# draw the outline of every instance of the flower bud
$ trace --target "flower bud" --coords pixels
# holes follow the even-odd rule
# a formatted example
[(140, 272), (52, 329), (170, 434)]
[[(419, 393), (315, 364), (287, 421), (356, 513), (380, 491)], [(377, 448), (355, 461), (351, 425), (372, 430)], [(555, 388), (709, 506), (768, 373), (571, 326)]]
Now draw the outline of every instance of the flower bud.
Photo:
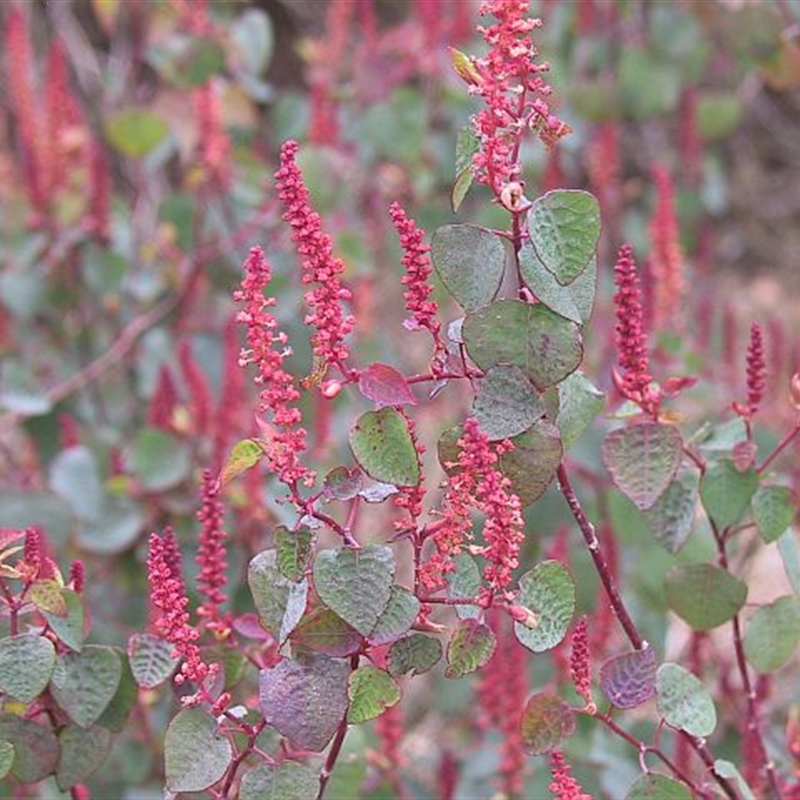
[(323, 396), (328, 399), (333, 399), (339, 394), (342, 388), (342, 383), (338, 380), (329, 380), (322, 384), (321, 391)]

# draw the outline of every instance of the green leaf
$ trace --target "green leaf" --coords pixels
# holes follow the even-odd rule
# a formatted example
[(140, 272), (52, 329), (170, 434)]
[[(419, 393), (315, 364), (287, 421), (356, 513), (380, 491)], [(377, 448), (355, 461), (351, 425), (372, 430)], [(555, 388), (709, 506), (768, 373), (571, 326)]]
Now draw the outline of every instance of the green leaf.
[(519, 497), (523, 507), (530, 505), (546, 491), (556, 473), (561, 461), (563, 453), (559, 430), (547, 420), (541, 420), (524, 433), (511, 439), (514, 450), (503, 454), (500, 459), (501, 472), (512, 481), (511, 491)]
[(472, 414), (477, 420), (482, 431), (492, 440), (501, 440), (515, 436), (524, 432), (545, 415), (545, 407), (540, 395), (519, 367), (512, 365), (497, 365), (489, 369), (480, 383), (478, 392), (474, 400)]
[(290, 530), (282, 525), (275, 528), (274, 537), (277, 550), (277, 565), (281, 575), (290, 581), (297, 582), (303, 578), (305, 570), (311, 558), (313, 534), (311, 530), (302, 526), (295, 530)]
[(355, 630), (330, 609), (320, 606), (305, 616), (291, 634), (291, 641), (293, 649), (304, 649), (325, 654), (332, 657), (342, 657), (354, 654), (362, 647), (363, 637)]
[(389, 601), (380, 616), (375, 626), (367, 638), (372, 646), (378, 646), (391, 643), (407, 632), (415, 622), (420, 610), (420, 604), (416, 596), (407, 589), (396, 585), (391, 588)]
[(656, 685), (657, 705), (659, 713), (669, 725), (684, 731), (692, 736), (707, 737), (715, 730), (717, 720), (714, 704), (710, 694), (702, 682), (695, 676), (676, 663), (664, 663), (659, 668), (656, 675)]
[(748, 621), (744, 638), (744, 650), (747, 659), (757, 671), (767, 673), (780, 669), (788, 660), (795, 650), (800, 637), (800, 599), (793, 596), (786, 596), (777, 599), (771, 604), (760, 607)]
[[(455, 569), (445, 574), (448, 586), (447, 594), (450, 599), (465, 598), (473, 599), (477, 597), (482, 582), (479, 567), (473, 558), (464, 552), (453, 559)], [(480, 606), (467, 604), (453, 606), (460, 619), (477, 618), (481, 613)]]
[(4, 779), (11, 769), (15, 756), (15, 749), (13, 744), (8, 741), (0, 741), (0, 780)]
[(67, 609), (66, 602), (61, 591), (62, 587), (58, 580), (52, 579), (37, 579), (31, 585), (27, 596), (39, 611), (48, 612), (56, 616), (63, 618), (67, 616)]
[(345, 547), (320, 551), (316, 556), (313, 569), (314, 586), (323, 603), (364, 636), (369, 636), (388, 604), (392, 594), (392, 583), (395, 571), (394, 554), (389, 546), (372, 544), (359, 549)]
[(58, 655), (50, 684), (52, 694), (58, 704), (74, 722), (83, 728), (89, 728), (97, 721), (116, 693), (122, 674), (122, 667), (117, 653), (113, 648), (87, 644), (80, 653), (70, 653)]
[(431, 241), (431, 260), (446, 289), (466, 311), (473, 311), (491, 302), (498, 292), (504, 271), (506, 254), (503, 242), (496, 234), (473, 225), (447, 225), (436, 229)]
[(666, 490), (651, 508), (644, 512), (648, 527), (653, 536), (668, 552), (675, 554), (682, 548), (692, 531), (698, 498), (698, 475), (694, 472), (689, 470), (677, 474)]
[(558, 386), (559, 400), (559, 407), (556, 419), (556, 423), (561, 435), (562, 446), (565, 451), (571, 448), (575, 444), (586, 429), (603, 409), (605, 404), (605, 394), (601, 391), (580, 371), (576, 371), (564, 379)]
[(225, 486), (236, 477), (257, 465), (265, 455), (265, 451), (258, 441), (251, 439), (245, 439), (239, 441), (235, 444), (222, 469), (219, 478), (220, 485)]
[(144, 689), (153, 689), (159, 686), (172, 676), (179, 662), (178, 658), (173, 657), (174, 646), (168, 642), (154, 635), (147, 633), (137, 633), (130, 636), (127, 649), (130, 665), (136, 684)]
[(651, 698), (655, 690), (656, 664), (655, 650), (648, 646), (638, 650), (631, 651), (608, 659), (601, 667), (599, 675), (601, 689), (615, 707), (626, 709), (633, 708), (642, 704)]
[(238, 796), (239, 800), (308, 800), (308, 798), (315, 797), (319, 789), (319, 783), (317, 773), (306, 765), (290, 761), (283, 761), (276, 767), (265, 765), (255, 767), (245, 772), (242, 778)]
[(115, 695), (97, 721), (97, 725), (115, 732), (121, 732), (125, 727), (138, 698), (138, 687), (131, 670), (129, 661), (126, 654), (119, 652), (122, 668), (122, 675)]
[(82, 782), (98, 769), (104, 762), (111, 748), (113, 735), (108, 729), (98, 726), (93, 726), (87, 730), (75, 725), (69, 725), (59, 733), (60, 756), (56, 773), (56, 780), (59, 788), (66, 791), (75, 785)]
[(666, 599), (669, 607), (696, 630), (703, 631), (712, 629), (731, 619), (743, 606), (747, 596), (747, 585), (722, 568), (709, 564), (692, 564), (690, 565), (676, 565), (667, 574), (665, 584)]
[(30, 703), (42, 693), (49, 683), (54, 668), (56, 657), (55, 648), (50, 640), (35, 634), (21, 634), (0, 639), (0, 692), (9, 695), (24, 704)]
[(169, 128), (163, 118), (153, 112), (142, 109), (131, 108), (114, 114), (105, 121), (105, 135), (111, 146), (124, 156), (132, 158), (140, 158), (147, 155), (162, 143), (169, 133)]
[(519, 367), (539, 390), (555, 385), (578, 368), (583, 356), (583, 345), (579, 327), (541, 304), (531, 304), (516, 300), (499, 300), (466, 316), (461, 330), (468, 354), (481, 369), (486, 370), (498, 364), (513, 364)]
[(349, 724), (359, 724), (378, 717), (387, 709), (397, 704), (402, 696), (399, 688), (389, 673), (372, 665), (364, 665), (351, 673), (348, 682), (348, 695), (350, 702), (347, 714), (347, 720)]
[(554, 190), (536, 199), (528, 212), (528, 226), (531, 246), (548, 271), (552, 273), (560, 284), (569, 285), (581, 275), (595, 253), (601, 230), (599, 205), (595, 197), (588, 192), (577, 190)]
[(53, 404), (45, 392), (39, 385), (36, 378), (28, 368), (15, 360), (4, 358), (4, 363), (0, 364), (0, 409), (26, 417), (41, 416), (51, 412)]
[(605, 437), (602, 447), (602, 456), (616, 487), (642, 511), (651, 508), (665, 491), (673, 479), (682, 460), (682, 441), (680, 433), (675, 426), (647, 421), (615, 429)]
[(248, 584), (257, 610), (265, 628), (283, 643), (302, 616), (305, 606), (308, 588), (307, 580), (297, 583), (287, 580), (280, 571), (277, 563), (278, 555), (276, 549), (268, 549), (252, 557), (248, 567)]
[(723, 459), (710, 466), (703, 475), (700, 484), (700, 495), (706, 511), (718, 529), (722, 530), (736, 523), (747, 508), (758, 487), (758, 475), (754, 469), (741, 473), (730, 459)]
[(419, 458), (412, 439), (406, 419), (399, 412), (392, 408), (385, 408), (378, 411), (367, 412), (360, 417), (351, 430), (349, 435), (350, 447), (357, 462), (366, 473), (375, 480), (400, 486), (417, 486), (420, 480)]
[(792, 589), (796, 595), (800, 595), (800, 557), (794, 532), (791, 528), (785, 531), (777, 540), (778, 549), (782, 559), (785, 573), (790, 582)]
[(692, 793), (686, 785), (666, 776), (655, 773), (647, 773), (639, 777), (631, 786), (625, 796), (625, 800), (692, 800)]
[(262, 8), (248, 8), (243, 11), (231, 25), (230, 29), (232, 41), (237, 49), (238, 63), (245, 72), (256, 77), (263, 75), (272, 59), (274, 51), (274, 30), (270, 17)]
[(448, 666), (445, 672), (445, 678), (459, 678), (476, 670), (488, 663), (496, 649), (496, 639), (491, 629), (486, 625), (472, 618), (460, 621), (447, 646), (446, 655)]
[(350, 469), (343, 466), (339, 466), (330, 470), (325, 476), (323, 482), (323, 495), (330, 500), (349, 501), (358, 495), (362, 485), (363, 472), (358, 467)]
[(273, 667), (260, 670), (260, 706), (267, 722), (290, 740), (298, 747), (316, 752), (322, 751), (333, 736), (346, 712), (348, 704), (347, 682), (351, 671), (347, 661), (319, 655), (307, 657), (302, 663), (285, 659)]
[(233, 751), (230, 741), (220, 734), (218, 721), (201, 707), (191, 707), (180, 711), (171, 721), (166, 732), (164, 749), (165, 757), (166, 785), (170, 792), (200, 792), (214, 785), (223, 777), (233, 758)]
[(520, 578), (519, 584), (520, 590), (517, 603), (533, 612), (537, 622), (536, 627), (529, 627), (518, 622), (514, 622), (514, 631), (517, 638), (525, 647), (534, 652), (543, 652), (551, 649), (562, 641), (571, 622), (575, 608), (576, 596), (575, 586), (569, 571), (559, 561), (547, 560), (537, 564)]
[(7, 741), (12, 743), (15, 753), (11, 773), (20, 783), (32, 784), (42, 780), (56, 771), (60, 750), (58, 741), (50, 726), (45, 727), (34, 722), (14, 716), (7, 715), (0, 717), (0, 741)]
[(753, 517), (760, 535), (765, 543), (774, 542), (788, 528), (794, 518), (797, 509), (793, 495), (789, 488), (781, 486), (761, 486), (755, 491), (751, 501)]
[(414, 633), (396, 641), (389, 650), (387, 658), (387, 664), (390, 675), (399, 676), (408, 673), (413, 674), (421, 674), (429, 670), (442, 658), (442, 646), (438, 640), (420, 633)]
[(594, 304), (597, 285), (597, 263), (594, 257), (576, 279), (566, 286), (560, 284), (554, 275), (548, 271), (529, 244), (525, 243), (520, 250), (519, 255), (520, 272), (525, 283), (539, 301), (556, 313), (580, 325), (585, 325), (591, 316)]
[(751, 788), (746, 782), (735, 765), (727, 760), (719, 759), (715, 759), (713, 768), (715, 773), (721, 777), (737, 783), (743, 800), (756, 800), (755, 796)]
[(73, 651), (80, 652), (85, 638), (83, 598), (70, 588), (64, 587), (61, 591), (67, 610), (66, 616), (61, 616), (45, 612), (44, 615), (52, 631), (58, 636), (59, 640)]
[(555, 696), (544, 693), (538, 693), (531, 696), (524, 707), (521, 722), (521, 731), (523, 744), (528, 752), (533, 755), (542, 755), (558, 747), (575, 732), (575, 720), (574, 713), (567, 703)]
[(86, 446), (75, 446), (62, 451), (55, 457), (50, 467), (49, 482), (52, 489), (68, 503), (77, 517), (83, 520), (91, 520), (99, 517), (103, 505), (104, 493), (95, 458), (91, 451)]
[(720, 91), (716, 92), (703, 92), (698, 99), (696, 115), (698, 131), (704, 141), (717, 140), (728, 136), (734, 132), (738, 126), (743, 114), (743, 102), (734, 91), (725, 92)]
[(172, 488), (188, 478), (191, 471), (191, 459), (186, 446), (171, 435), (155, 428), (144, 428), (135, 438), (131, 449), (126, 455), (126, 465), (145, 490), (157, 492)]

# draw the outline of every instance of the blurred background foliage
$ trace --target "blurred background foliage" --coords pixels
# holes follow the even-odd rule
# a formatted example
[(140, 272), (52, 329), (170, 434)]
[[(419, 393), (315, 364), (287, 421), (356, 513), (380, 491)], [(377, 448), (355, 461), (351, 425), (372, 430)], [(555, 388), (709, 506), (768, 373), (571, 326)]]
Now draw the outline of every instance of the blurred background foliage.
[[(455, 217), (450, 204), (457, 137), (475, 108), (452, 68), (447, 46), (476, 53), (477, 4), (466, 0), (228, 0), (68, 0), (1, 4), (3, 102), (0, 111), (0, 527), (41, 526), (56, 560), (85, 559), (93, 641), (121, 646), (149, 621), (144, 564), (146, 534), (174, 524), (192, 562), (200, 469), (219, 469), (234, 441), (254, 433), (252, 392), (237, 363), (239, 340), (231, 297), (249, 246), (262, 244), (274, 266), (278, 316), (291, 337), (297, 375), (311, 372), (300, 282), (272, 189), (277, 149), (290, 136), (301, 141), (301, 165), (354, 295), (356, 353), (412, 370), (426, 366), (413, 338), (397, 348), (402, 319), (400, 254), (386, 209), (398, 199), (428, 231), (453, 220), (505, 224), (483, 187), (474, 187)], [(536, 5), (546, 23), (537, 42), (552, 71), (556, 108), (575, 131), (550, 153), (538, 146), (526, 153), (528, 196), (557, 187), (588, 188), (601, 200), (604, 228), (599, 255), (601, 289), (590, 336), (588, 373), (608, 388), (613, 254), (624, 239), (646, 260), (656, 193), (651, 171), (657, 165), (671, 175), (676, 192), (680, 242), (690, 284), (685, 317), (660, 337), (658, 354), (664, 366), (702, 375), (702, 386), (686, 395), (697, 419), (723, 410), (743, 393), (746, 328), (753, 313), (767, 325), (775, 432), (787, 420), (786, 387), (800, 356), (794, 329), (793, 279), (800, 242), (800, 4), (795, 0), (546, 0)], [(413, 796), (429, 796), (445, 757), (461, 763), (456, 797), (489, 797), (498, 764), (496, 742), (472, 712), (470, 684), (437, 678), (414, 689), (409, 701), (404, 749)], [(620, 555), (621, 581), (649, 640), (663, 649), (668, 631), (661, 586), (674, 557), (637, 535), (641, 515), (609, 488), (597, 455), (600, 430), (585, 438), (572, 455), (589, 487), (588, 507)], [(161, 742), (173, 698), (151, 693), (90, 785), (98, 797), (161, 798)], [(243, 576), (249, 557), (267, 545), (282, 513), (269, 480), (255, 473), (231, 487), (227, 495), (232, 601), (242, 611), (251, 610)], [(619, 798), (638, 770), (623, 744), (588, 723), (572, 744), (576, 775), (588, 790)], [(345, 462), (351, 399), (306, 408), (319, 469)], [(534, 508), (527, 556), (564, 555), (566, 515), (550, 492)], [(422, 427), (435, 436), (453, 423), (460, 406), (452, 396), (428, 405)], [(370, 761), (344, 757), (330, 796), (351, 797)], [(584, 610), (593, 607), (597, 586), (587, 556), (572, 556)], [(353, 730), (345, 750), (362, 756), (373, 744), (365, 730)], [(553, 661), (530, 658), (534, 686), (552, 678)], [(530, 777), (529, 796), (546, 795), (547, 772), (536, 768)], [(710, 541), (699, 534), (691, 541), (689, 557), (699, 557)], [(50, 782), (29, 796), (60, 797)], [(615, 642), (611, 634), (594, 649), (596, 659)], [(369, 797), (390, 797), (377, 784)]]

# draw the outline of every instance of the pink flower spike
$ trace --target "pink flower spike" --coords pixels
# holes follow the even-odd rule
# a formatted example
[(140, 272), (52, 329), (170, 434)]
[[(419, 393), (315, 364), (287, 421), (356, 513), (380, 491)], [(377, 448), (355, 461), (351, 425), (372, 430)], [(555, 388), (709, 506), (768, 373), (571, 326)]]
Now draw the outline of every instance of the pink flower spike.
[(567, 763), (562, 752), (554, 749), (550, 754), (550, 766), (553, 779), (548, 788), (558, 800), (592, 800), (591, 795), (584, 793), (580, 785), (570, 774), (571, 768)]
[(763, 398), (766, 385), (766, 366), (761, 327), (754, 321), (750, 329), (750, 338), (747, 350), (746, 360), (747, 388), (748, 392), (747, 401), (751, 415), (756, 413)]
[(223, 590), (226, 583), (225, 569), (227, 568), (225, 542), (227, 535), (222, 527), (223, 507), (219, 499), (215, 479), (209, 469), (203, 472), (202, 495), (202, 505), (196, 516), (202, 525), (196, 559), (200, 569), (197, 579), (198, 591), (206, 598), (197, 610), (198, 616), (204, 621), (207, 628), (222, 637), (229, 631), (229, 624), (219, 608), (228, 600)]
[(424, 233), (406, 213), (399, 203), (395, 202), (389, 207), (390, 215), (405, 254), (402, 263), (406, 270), (406, 275), (401, 279), (406, 288), (404, 298), (410, 317), (405, 326), (417, 329), (425, 328), (431, 332), (438, 349), (441, 324), (436, 318), (438, 311), (438, 304), (429, 298), (434, 289), (428, 282), (433, 269), (429, 255), (430, 247), (423, 243)]
[(572, 637), (570, 659), (570, 674), (577, 694), (586, 701), (587, 707), (592, 705), (590, 665), (590, 653), (588, 639), (587, 619), (584, 614), (579, 620), (573, 632)]
[(301, 395), (295, 386), (293, 377), (283, 369), (283, 361), (291, 352), (286, 334), (279, 330), (277, 321), (269, 310), (275, 303), (275, 298), (265, 296), (264, 292), (271, 280), (271, 269), (260, 248), (253, 248), (244, 266), (245, 274), (240, 288), (234, 292), (234, 299), (244, 305), (237, 315), (237, 321), (247, 327), (247, 347), (240, 352), (239, 366), (256, 365), (258, 372), (254, 382), (261, 388), (258, 407), (259, 414), (271, 414), (272, 424), (260, 421), (265, 429), (269, 428), (268, 459), (270, 468), (288, 486), (294, 486), (299, 482), (312, 483), (315, 475), (299, 461), (299, 454), (306, 449), (306, 430), (301, 426), (302, 418), (300, 410), (294, 405)]
[(615, 328), (619, 365), (623, 371), (622, 375), (615, 373), (615, 383), (624, 397), (640, 405), (643, 411), (653, 416), (657, 414), (660, 397), (649, 389), (652, 379), (649, 373), (649, 350), (647, 336), (644, 328), (642, 300), (639, 280), (631, 246), (625, 243), (620, 249), (615, 269), (615, 282), (618, 292), (613, 296), (617, 320)]
[(196, 642), (200, 633), (189, 624), (188, 602), (178, 560), (176, 556), (177, 546), (171, 529), (166, 530), (163, 539), (153, 532), (150, 537), (147, 563), (151, 602), (158, 612), (153, 624), (174, 647), (173, 655), (183, 658), (178, 674), (174, 678), (176, 684), (181, 684), (187, 679), (201, 686), (209, 676), (213, 677), (218, 669), (218, 665), (208, 665), (203, 660)]
[(322, 231), (320, 216), (310, 208), (310, 195), (296, 161), (299, 145), (294, 141), (288, 141), (280, 148), (281, 167), (275, 175), (280, 197), (285, 209), (283, 217), (293, 229), (293, 239), (302, 258), (302, 281), (315, 287), (304, 295), (310, 311), (304, 322), (317, 329), (310, 339), (316, 364), (309, 382), (315, 383), (322, 379), (330, 366), (337, 366), (344, 375), (348, 375), (346, 363), (350, 353), (344, 339), (354, 328), (354, 317), (343, 312), (342, 303), (351, 299), (351, 294), (342, 284), (340, 277), (344, 271), (344, 263), (333, 255), (331, 238)]

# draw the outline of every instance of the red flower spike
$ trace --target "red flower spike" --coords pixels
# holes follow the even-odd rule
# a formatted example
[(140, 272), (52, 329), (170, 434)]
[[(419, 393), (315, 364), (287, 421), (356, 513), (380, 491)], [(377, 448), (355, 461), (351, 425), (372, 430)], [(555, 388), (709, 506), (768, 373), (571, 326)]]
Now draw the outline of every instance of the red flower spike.
[(222, 188), (228, 187), (231, 181), (230, 158), (231, 144), (223, 125), (221, 99), (221, 87), (217, 81), (211, 80), (193, 91), (194, 106), (199, 128), (198, 156), (200, 163), (207, 171), (209, 176)]
[(162, 364), (159, 371), (155, 389), (149, 403), (147, 414), (147, 421), (149, 425), (165, 430), (171, 430), (173, 426), (173, 418), (178, 399), (177, 389), (171, 372), (168, 366)]
[(333, 255), (331, 238), (322, 231), (320, 216), (310, 208), (310, 195), (296, 161), (299, 145), (294, 141), (287, 141), (281, 148), (281, 167), (275, 175), (280, 198), (285, 208), (284, 219), (293, 228), (293, 239), (302, 258), (303, 283), (316, 285), (304, 295), (310, 311), (304, 321), (317, 329), (310, 339), (316, 363), (312, 378), (315, 382), (323, 377), (331, 365), (337, 366), (346, 376), (349, 351), (344, 339), (354, 327), (354, 317), (343, 312), (342, 303), (351, 299), (351, 292), (342, 285), (340, 277), (344, 270), (344, 263)]
[(562, 752), (554, 749), (550, 754), (550, 766), (553, 779), (548, 788), (558, 800), (592, 800), (591, 795), (584, 793), (580, 785), (570, 774), (571, 768), (567, 763)]
[(389, 207), (390, 215), (405, 254), (401, 261), (407, 272), (401, 282), (407, 287), (404, 294), (405, 304), (410, 316), (404, 324), (407, 329), (428, 329), (438, 346), (441, 324), (436, 318), (438, 307), (436, 302), (429, 299), (433, 289), (429, 282), (433, 267), (429, 255), (430, 247), (423, 243), (424, 233), (406, 213), (399, 203), (395, 202)]
[(686, 282), (683, 274), (684, 260), (680, 243), (672, 180), (668, 172), (661, 165), (656, 165), (652, 171), (657, 196), (656, 205), (650, 225), (651, 250), (650, 268), (653, 280), (652, 330), (659, 331), (665, 326), (674, 326), (675, 319), (679, 317), (679, 313), (686, 290)]
[[(247, 327), (247, 347), (240, 352), (239, 366), (254, 364), (259, 370), (254, 382), (261, 387), (258, 406), (259, 413), (271, 413), (272, 423), (268, 446), (268, 459), (270, 468), (289, 487), (301, 482), (312, 483), (315, 475), (299, 461), (299, 454), (306, 449), (306, 430), (301, 426), (302, 418), (300, 410), (293, 405), (301, 397), (292, 376), (283, 369), (283, 361), (291, 352), (286, 334), (278, 330), (278, 322), (269, 310), (275, 303), (275, 297), (265, 297), (264, 292), (271, 280), (271, 269), (260, 248), (253, 248), (244, 266), (245, 274), (240, 289), (234, 292), (234, 299), (244, 305), (237, 315), (237, 321)], [(259, 419), (265, 427), (269, 424)]]
[(541, 75), (549, 69), (546, 63), (536, 63), (538, 52), (530, 36), (532, 31), (542, 25), (541, 20), (527, 17), (529, 10), (529, 0), (483, 0), (478, 11), (482, 16), (493, 15), (497, 21), (495, 25), (478, 27), (490, 49), (484, 57), (470, 59), (478, 79), (470, 86), (470, 91), (481, 96), (488, 107), (473, 116), (473, 128), (480, 141), (480, 148), (472, 160), (476, 180), (490, 186), (495, 196), (499, 198), (505, 185), (520, 178), (519, 145), (526, 127), (530, 127), (549, 148), (570, 131), (570, 127), (552, 114), (545, 99), (552, 91)]
[(644, 328), (641, 289), (631, 246), (625, 243), (619, 250), (618, 259), (614, 270), (617, 289), (614, 299), (617, 321), (615, 328), (618, 362), (625, 374), (620, 374), (615, 371), (613, 375), (616, 386), (624, 397), (640, 405), (644, 412), (656, 417), (661, 397), (650, 388), (652, 379), (649, 373), (649, 351), (647, 335)]
[(761, 329), (757, 322), (752, 322), (750, 330), (750, 338), (746, 353), (747, 399), (750, 415), (755, 415), (763, 398), (766, 385), (766, 366), (763, 342)]
[(226, 583), (225, 569), (227, 568), (225, 542), (227, 535), (222, 527), (223, 507), (218, 497), (217, 483), (210, 470), (205, 470), (203, 474), (202, 493), (202, 505), (196, 516), (202, 524), (196, 561), (200, 568), (197, 579), (198, 591), (206, 598), (197, 609), (197, 613), (208, 629), (223, 636), (229, 629), (229, 623), (219, 608), (228, 600), (223, 590)]
[(590, 653), (588, 639), (587, 619), (584, 614), (579, 620), (573, 632), (572, 637), (570, 659), (570, 674), (577, 694), (585, 700), (587, 707), (592, 705), (590, 665)]
[(72, 586), (73, 591), (77, 594), (82, 594), (85, 580), (85, 570), (83, 560), (76, 560), (70, 568), (69, 579), (68, 583)]
[(183, 658), (180, 668), (174, 679), (176, 684), (181, 684), (187, 679), (201, 686), (206, 679), (215, 675), (219, 665), (208, 665), (203, 660), (196, 642), (200, 633), (189, 624), (188, 601), (180, 569), (180, 560), (174, 535), (169, 528), (162, 538), (154, 533), (150, 535), (147, 563), (151, 602), (158, 612), (154, 625), (164, 638), (174, 646), (173, 656)]

